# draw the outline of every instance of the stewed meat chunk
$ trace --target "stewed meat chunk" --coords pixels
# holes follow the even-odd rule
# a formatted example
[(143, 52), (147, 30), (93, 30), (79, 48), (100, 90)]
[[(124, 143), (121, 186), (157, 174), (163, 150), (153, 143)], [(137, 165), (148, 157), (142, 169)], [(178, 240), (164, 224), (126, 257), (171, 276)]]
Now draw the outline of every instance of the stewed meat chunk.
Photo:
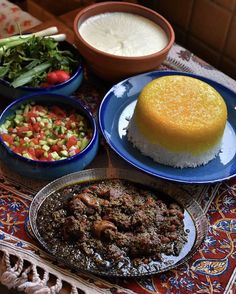
[[(96, 181), (89, 184), (85, 184), (77, 185), (68, 192), (68, 187), (60, 192), (65, 194), (64, 206), (53, 212), (53, 217), (49, 226), (51, 231), (47, 232), (47, 236), (51, 236), (52, 240), (60, 238), (61, 242), (65, 242), (66, 246), (75, 252), (86, 263), (93, 264), (100, 268), (109, 267), (120, 269), (136, 267), (142, 265), (153, 264), (153, 262), (161, 260), (163, 254), (177, 256), (180, 252), (184, 244), (187, 240), (187, 234), (184, 229), (184, 212), (182, 207), (178, 203), (174, 203), (168, 196), (162, 193), (128, 181), (114, 179), (110, 180)], [(41, 231), (46, 230), (46, 226), (40, 225)]]

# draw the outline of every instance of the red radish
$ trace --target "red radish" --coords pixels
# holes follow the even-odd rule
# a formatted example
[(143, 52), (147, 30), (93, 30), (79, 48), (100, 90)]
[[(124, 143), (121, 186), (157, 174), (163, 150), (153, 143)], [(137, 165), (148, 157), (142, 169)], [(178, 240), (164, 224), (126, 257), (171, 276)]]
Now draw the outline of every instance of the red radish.
[(67, 72), (63, 70), (55, 70), (57, 71), (49, 72), (47, 75), (47, 83), (52, 85), (60, 83), (67, 81), (70, 77), (70, 74)]
[(56, 72), (49, 72), (47, 75), (47, 82), (48, 84), (52, 84), (52, 85), (57, 83), (57, 76)]

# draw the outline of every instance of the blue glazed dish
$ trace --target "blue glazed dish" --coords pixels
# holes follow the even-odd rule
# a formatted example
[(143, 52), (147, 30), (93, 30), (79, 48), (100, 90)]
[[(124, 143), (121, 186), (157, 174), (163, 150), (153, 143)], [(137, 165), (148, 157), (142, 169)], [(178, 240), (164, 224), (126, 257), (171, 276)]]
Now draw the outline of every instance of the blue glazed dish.
[[(195, 74), (173, 71), (153, 71), (128, 78), (113, 86), (108, 92), (101, 103), (99, 111), (99, 122), (102, 133), (110, 147), (122, 158), (127, 162), (142, 171), (157, 177), (177, 182), (188, 183), (210, 183), (222, 181), (236, 176), (236, 93), (221, 84), (204, 77)], [(212, 160), (208, 164), (194, 168), (176, 168), (157, 163), (147, 156), (144, 155), (128, 141), (126, 130), (129, 119), (132, 115), (140, 92), (145, 85), (156, 78), (169, 75), (183, 75), (193, 77), (202, 80), (215, 88), (222, 96), (226, 103), (228, 111), (228, 117), (226, 126), (222, 141), (222, 151)]]
[(14, 100), (25, 95), (36, 93), (36, 92), (41, 94), (45, 92), (48, 92), (56, 94), (66, 95), (70, 95), (77, 90), (81, 83), (83, 78), (83, 68), (81, 62), (81, 57), (76, 47), (68, 42), (63, 40), (59, 45), (62, 49), (71, 51), (74, 55), (76, 59), (80, 60), (79, 66), (77, 68), (74, 72), (70, 79), (64, 82), (57, 85), (52, 86), (48, 88), (34, 87), (23, 86), (15, 88), (11, 86), (9, 82), (0, 78), (0, 97), (6, 98), (10, 100)]
[(16, 109), (19, 109), (20, 105), (31, 102), (33, 101), (42, 105), (58, 105), (62, 107), (71, 107), (76, 110), (87, 119), (93, 132), (92, 138), (87, 146), (79, 153), (66, 159), (53, 161), (39, 161), (28, 159), (13, 152), (3, 141), (0, 136), (0, 160), (10, 169), (25, 177), (41, 180), (52, 180), (58, 178), (67, 174), (82, 170), (93, 160), (97, 153), (99, 140), (98, 136), (98, 132), (95, 120), (90, 112), (78, 101), (73, 98), (64, 95), (48, 93), (44, 93), (42, 94), (38, 93), (19, 98), (13, 102), (4, 110), (0, 116), (0, 125), (4, 123), (7, 117), (15, 112)]

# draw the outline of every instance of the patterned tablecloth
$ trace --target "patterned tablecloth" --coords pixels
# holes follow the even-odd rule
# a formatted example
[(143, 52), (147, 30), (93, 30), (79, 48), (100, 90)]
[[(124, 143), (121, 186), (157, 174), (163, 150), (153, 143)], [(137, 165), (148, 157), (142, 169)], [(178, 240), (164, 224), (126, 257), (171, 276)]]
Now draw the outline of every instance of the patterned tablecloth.
[(0, 0), (0, 38), (11, 36), (11, 35), (20, 33), (20, 32), (28, 30), (37, 25), (41, 23), (41, 21), (31, 15), (25, 11), (24, 11), (18, 6), (6, 0)]
[[(208, 234), (200, 249), (196, 252), (188, 262), (173, 270), (160, 274), (138, 279), (105, 279), (82, 273), (76, 273), (56, 262), (44, 251), (28, 232), (28, 211), (33, 195), (46, 183), (40, 182), (34, 182), (28, 179), (23, 179), (2, 167), (0, 175), (0, 282), (8, 287), (23, 290), (27, 293), (59, 293), (62, 288), (72, 293), (138, 293), (142, 294), (167, 293), (236, 293), (236, 179), (212, 185), (183, 185), (183, 188), (188, 190), (205, 211), (210, 225)], [(235, 91), (236, 87), (236, 82), (222, 73), (213, 68), (182, 47), (175, 45), (160, 69), (176, 70), (190, 72), (205, 76), (222, 84)], [(111, 85), (105, 84), (85, 71), (85, 78), (82, 85), (76, 94), (92, 111), (96, 116), (96, 110), (104, 95)], [(98, 155), (89, 167), (100, 167), (109, 166), (130, 168), (127, 164), (111, 151), (102, 138)]]

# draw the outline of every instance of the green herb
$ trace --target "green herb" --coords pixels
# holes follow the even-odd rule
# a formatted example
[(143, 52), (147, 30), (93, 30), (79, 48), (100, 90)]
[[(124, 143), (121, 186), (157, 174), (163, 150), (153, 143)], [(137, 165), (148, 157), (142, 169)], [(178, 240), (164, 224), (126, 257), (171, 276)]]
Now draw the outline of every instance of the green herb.
[(35, 34), (10, 37), (0, 40), (0, 78), (10, 82), (13, 87), (17, 87), (25, 85), (35, 87), (37, 87), (46, 80), (47, 73), (56, 70), (64, 70), (70, 73), (72, 73), (78, 65), (79, 61), (75, 59), (72, 53), (67, 50), (61, 50), (57, 40), (63, 39), (64, 34), (60, 34), (52, 36), (40, 36), (45, 30)]

